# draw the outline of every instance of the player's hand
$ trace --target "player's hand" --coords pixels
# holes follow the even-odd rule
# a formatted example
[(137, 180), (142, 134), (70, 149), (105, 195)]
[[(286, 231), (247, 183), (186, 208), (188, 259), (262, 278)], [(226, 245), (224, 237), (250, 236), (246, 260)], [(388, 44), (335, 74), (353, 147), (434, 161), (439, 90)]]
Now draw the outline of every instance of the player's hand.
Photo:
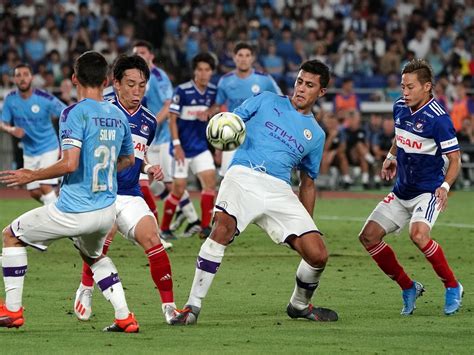
[(17, 170), (9, 170), (0, 172), (0, 182), (5, 184), (9, 187), (12, 187), (26, 184), (35, 180), (34, 177), (34, 171), (27, 169), (21, 169)]
[(154, 165), (150, 167), (148, 171), (148, 174), (152, 176), (153, 180), (159, 181), (164, 179), (164, 174), (160, 165)]
[(441, 212), (445, 210), (447, 206), (448, 196), (448, 192), (444, 187), (440, 187), (436, 189), (435, 194), (437, 201), (436, 203), (438, 204), (437, 209), (441, 211)]
[(397, 162), (398, 161), (394, 160), (385, 159), (382, 166), (381, 173), (381, 178), (384, 180), (388, 181), (392, 179), (396, 176), (397, 166)]
[(209, 110), (205, 110), (197, 113), (196, 116), (200, 121), (207, 122), (209, 117)]
[(174, 157), (178, 164), (178, 165), (183, 164), (184, 166), (185, 158), (184, 151), (180, 145), (176, 145), (178, 146), (174, 146)]
[(15, 137), (19, 139), (23, 138), (25, 134), (24, 129), (20, 127), (11, 127), (11, 129), (9, 131), (10, 134)]

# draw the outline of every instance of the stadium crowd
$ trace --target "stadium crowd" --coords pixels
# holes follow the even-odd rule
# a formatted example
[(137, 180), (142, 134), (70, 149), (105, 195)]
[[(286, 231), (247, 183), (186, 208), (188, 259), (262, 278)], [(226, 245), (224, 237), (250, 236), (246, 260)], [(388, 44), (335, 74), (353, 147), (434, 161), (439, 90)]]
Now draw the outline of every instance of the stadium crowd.
[[(400, 69), (412, 58), (426, 58), (431, 64), (437, 80), (435, 94), (452, 116), (461, 143), (473, 143), (474, 106), (471, 96), (474, 67), (474, 8), (471, 1), (443, 1), (362, 0), (358, 1), (336, 0), (309, 1), (305, 0), (225, 0), (209, 3), (202, 0), (168, 1), (146, 0), (139, 1), (75, 0), (14, 0), (0, 3), (0, 53), (1, 97), (13, 89), (12, 70), (20, 62), (28, 62), (35, 71), (33, 86), (52, 92), (67, 105), (75, 101), (75, 92), (70, 80), (74, 60), (86, 50), (96, 50), (103, 54), (110, 64), (120, 53), (129, 52), (136, 38), (149, 40), (157, 49), (156, 63), (165, 70), (175, 85), (190, 78), (190, 61), (198, 52), (209, 52), (218, 60), (218, 66), (212, 81), (216, 84), (220, 77), (235, 68), (232, 50), (237, 42), (250, 42), (256, 49), (256, 69), (271, 74), (285, 93), (290, 93), (300, 63), (309, 59), (320, 59), (331, 67), (333, 75), (326, 101), (333, 102), (333, 110), (337, 122), (335, 143), (326, 146), (328, 150), (345, 151), (334, 156), (327, 166), (336, 165), (341, 171), (341, 183), (347, 187), (353, 182), (348, 166), (359, 166), (361, 181), (365, 186), (380, 185), (375, 172), (384, 158), (384, 115), (375, 114), (361, 118), (360, 101), (392, 101), (399, 96)], [(322, 121), (333, 120), (332, 113), (319, 116)], [(464, 174), (467, 182), (469, 178), (467, 170)]]

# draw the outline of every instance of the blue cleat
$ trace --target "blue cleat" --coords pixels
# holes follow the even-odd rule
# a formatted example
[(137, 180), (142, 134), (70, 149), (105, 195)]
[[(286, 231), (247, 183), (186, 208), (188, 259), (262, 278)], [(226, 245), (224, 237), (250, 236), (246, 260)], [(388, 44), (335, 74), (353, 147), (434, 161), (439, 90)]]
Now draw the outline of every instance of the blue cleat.
[(421, 296), (425, 290), (422, 284), (416, 281), (413, 281), (413, 286), (410, 288), (402, 291), (403, 304), (404, 304), (403, 308), (400, 314), (405, 316), (412, 315), (414, 310), (416, 309), (416, 299)]
[(461, 306), (462, 298), (464, 293), (463, 288), (463, 286), (458, 281), (458, 287), (452, 288), (446, 288), (445, 299), (445, 304), (444, 311), (446, 315), (451, 315), (457, 312)]

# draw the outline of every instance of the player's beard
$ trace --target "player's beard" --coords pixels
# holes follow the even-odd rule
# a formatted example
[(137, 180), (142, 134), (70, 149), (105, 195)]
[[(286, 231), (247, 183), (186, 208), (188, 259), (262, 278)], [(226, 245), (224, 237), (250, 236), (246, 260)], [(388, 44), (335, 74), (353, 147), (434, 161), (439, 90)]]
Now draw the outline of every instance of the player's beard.
[(20, 84), (19, 86), (18, 84), (18, 88), (20, 92), (24, 93), (28, 92), (31, 88), (32, 83), (31, 82), (25, 87), (27, 88), (22, 88), (21, 83)]

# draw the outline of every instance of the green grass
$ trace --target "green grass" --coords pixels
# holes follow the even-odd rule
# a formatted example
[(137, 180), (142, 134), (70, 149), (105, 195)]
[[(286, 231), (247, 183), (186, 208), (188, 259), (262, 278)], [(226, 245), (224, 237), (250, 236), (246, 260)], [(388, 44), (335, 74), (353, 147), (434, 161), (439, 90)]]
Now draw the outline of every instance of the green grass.
[[(324, 232), (331, 256), (315, 300), (316, 304), (332, 308), (339, 312), (340, 322), (324, 324), (291, 320), (286, 316), (285, 308), (293, 289), (295, 271), (300, 259), (293, 251), (275, 244), (256, 227), (249, 228), (227, 249), (225, 258), (206, 299), (196, 327), (170, 327), (164, 323), (158, 295), (154, 290), (143, 251), (121, 238), (116, 238), (109, 253), (117, 266), (126, 290), (129, 305), (141, 324), (140, 334), (102, 334), (101, 329), (113, 321), (113, 309), (96, 290), (94, 297), (94, 315), (89, 322), (77, 322), (71, 309), (81, 267), (79, 256), (68, 240), (56, 241), (45, 254), (29, 248), (29, 268), (25, 283), (24, 300), (26, 323), (21, 329), (0, 329), (0, 353), (132, 353), (200, 353), (204, 354), (233, 353), (360, 353), (364, 354), (405, 353), (469, 354), (474, 351), (472, 300), (474, 279), (473, 242), (474, 192), (455, 193), (450, 197), (448, 210), (440, 216), (432, 236), (442, 245), (454, 271), (463, 282), (466, 292), (461, 312), (451, 317), (443, 316), (444, 289), (424, 257), (409, 240), (407, 232), (387, 238), (409, 274), (425, 284), (427, 291), (418, 303), (418, 308), (412, 317), (400, 317), (401, 300), (399, 287), (382, 273), (359, 244), (357, 236), (365, 218), (377, 203), (378, 199), (318, 200), (315, 214), (318, 227)], [(176, 240), (174, 250), (170, 254), (174, 276), (175, 293), (178, 307), (186, 301), (194, 273), (194, 264), (201, 242), (196, 239)], [(0, 225), (7, 225), (14, 217), (38, 205), (29, 200), (1, 200), (0, 205)]]

